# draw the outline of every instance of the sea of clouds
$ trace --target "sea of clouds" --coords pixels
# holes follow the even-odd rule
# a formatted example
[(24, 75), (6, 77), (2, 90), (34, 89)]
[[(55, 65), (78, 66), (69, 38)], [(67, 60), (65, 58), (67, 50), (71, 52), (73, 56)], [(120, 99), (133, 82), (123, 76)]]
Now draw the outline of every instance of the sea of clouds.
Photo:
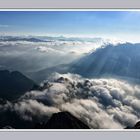
[(15, 41), (11, 41), (7, 36), (6, 41), (0, 40), (0, 69), (4, 68), (12, 70), (16, 70), (20, 71), (26, 75), (31, 72), (39, 71), (39, 70), (55, 66), (61, 64), (67, 64), (78, 59), (87, 53), (94, 51), (96, 48), (101, 47), (101, 45), (105, 42), (101, 39), (93, 39), (92, 41), (76, 40), (72, 40), (68, 38), (64, 38), (63, 40), (60, 40), (54, 37), (49, 40), (45, 42), (45, 40), (41, 40), (40, 42), (28, 41), (23, 41), (21, 37), (21, 41), (18, 37), (16, 41), (15, 37)]
[(87, 124), (90, 128), (97, 129), (121, 129), (130, 126), (134, 125), (140, 118), (140, 86), (131, 84), (125, 81), (114, 79), (86, 79), (78, 75), (69, 73), (65, 74), (54, 73), (50, 76), (49, 81), (45, 81), (41, 83), (41, 90), (34, 90), (26, 93), (18, 99), (18, 101), (14, 103), (8, 102), (4, 105), (0, 106), (1, 110), (5, 110), (9, 109), (19, 114), (22, 119), (31, 121), (35, 118), (38, 118), (38, 120), (42, 121), (42, 119), (46, 118), (46, 120), (51, 117), (52, 114), (57, 112), (64, 111), (68, 111), (81, 120)]
[(33, 35), (34, 39), (39, 39), (38, 43), (32, 39), (32, 37), (22, 37), (0, 36), (0, 69), (4, 69), (15, 70), (19, 71), (26, 75), (30, 76), (33, 73), (37, 71), (58, 65), (63, 64), (68, 64), (81, 58), (82, 57), (95, 51), (96, 49), (106, 45), (107, 44), (111, 43), (112, 44), (117, 44), (121, 42), (120, 40), (99, 38), (83, 38), (53, 37), (42, 37), (34, 36)]

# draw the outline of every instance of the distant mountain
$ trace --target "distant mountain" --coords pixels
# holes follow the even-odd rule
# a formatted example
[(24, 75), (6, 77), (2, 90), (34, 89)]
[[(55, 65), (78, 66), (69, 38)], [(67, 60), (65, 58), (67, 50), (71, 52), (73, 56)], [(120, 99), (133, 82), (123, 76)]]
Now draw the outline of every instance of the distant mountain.
[(121, 44), (115, 45), (116, 46), (110, 44), (102, 48), (97, 49), (96, 51), (84, 57), (75, 63), (74, 62), (71, 66), (71, 72), (79, 74), (83, 76), (91, 78), (92, 77), (100, 77), (108, 75), (115, 76), (120, 76), (133, 78), (140, 79), (140, 44), (123, 43), (125, 44)]
[(71, 114), (72, 113), (66, 112), (61, 112), (57, 113), (54, 113), (52, 116), (45, 125), (42, 125), (38, 126), (40, 125), (36, 126), (39, 128), (46, 129), (90, 129), (89, 127), (80, 120)]
[(11, 72), (7, 70), (1, 70), (0, 73), (0, 98), (11, 100), (14, 100), (15, 99), (24, 93), (38, 86), (37, 85), (34, 81), (33, 81), (22, 74), (20, 72), (16, 71)]
[(46, 36), (0, 36), (0, 41), (22, 41), (37, 42), (51, 42), (55, 40), (60, 41), (73, 41), (86, 42), (84, 41), (93, 42), (101, 42), (105, 41), (104, 39), (100, 38), (89, 38), (73, 37), (68, 37), (60, 36), (56, 37)]
[(54, 72), (63, 73), (69, 73), (67, 72), (79, 74), (83, 76), (88, 78), (92, 78), (97, 77), (97, 78), (105, 76), (118, 76), (127, 78), (140, 80), (140, 45), (139, 43), (135, 44), (127, 43), (123, 43), (125, 44), (120, 44), (114, 45), (110, 44), (98, 49), (97, 50), (93, 52), (88, 54), (80, 59), (75, 61), (71, 63), (66, 65), (67, 64), (60, 65), (53, 67), (41, 70), (31, 75), (31, 76), (34, 80), (39, 81), (46, 79), (50, 74)]
[(10, 36), (6, 36), (2, 38), (0, 38), (0, 41), (22, 41), (35, 42), (47, 42), (49, 41), (39, 39), (34, 37), (14, 37)]

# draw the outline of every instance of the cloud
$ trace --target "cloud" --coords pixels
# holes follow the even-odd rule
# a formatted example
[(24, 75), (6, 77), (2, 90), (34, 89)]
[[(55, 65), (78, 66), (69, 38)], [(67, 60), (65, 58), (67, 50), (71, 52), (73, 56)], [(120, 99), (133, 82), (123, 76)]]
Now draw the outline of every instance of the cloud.
[(42, 120), (42, 118), (46, 117), (45, 119), (49, 118), (54, 112), (64, 111), (68, 111), (84, 122), (92, 128), (102, 129), (106, 128), (111, 129), (125, 128), (126, 126), (130, 126), (135, 124), (140, 118), (140, 103), (139, 99), (140, 89), (138, 85), (134, 85), (130, 84), (125, 81), (121, 81), (116, 79), (86, 79), (78, 75), (70, 74), (71, 73), (65, 74), (60, 74), (56, 73), (49, 77), (51, 82), (45, 81), (41, 84), (42, 90), (38, 91), (36, 90), (29, 92), (25, 93), (16, 103), (9, 103), (4, 106), (3, 105), (3, 109), (9, 107), (20, 115), (22, 119), (31, 120), (38, 117), (38, 120)]
[[(26, 75), (28, 75), (34, 80), (38, 79), (35, 73), (48, 68), (57, 66), (61, 64), (69, 64), (75, 61), (84, 56), (88, 53), (91, 53), (102, 46), (104, 44), (110, 43), (113, 42), (111, 43), (115, 42), (111, 40), (106, 40), (101, 38), (97, 39), (97, 38), (67, 38), (65, 37), (62, 39), (55, 37), (46, 37), (32, 36), (1, 36), (0, 39), (0, 65), (4, 65), (6, 69), (14, 70), (18, 70)], [(32, 63), (34, 61), (37, 63)], [(40, 82), (39, 80), (36, 82)]]
[[(111, 43), (112, 44), (117, 44), (121, 42), (123, 41), (121, 41), (116, 39), (112, 39), (94, 38), (70, 38), (64, 37), (63, 39), (55, 37), (49, 37), (49, 36), (44, 39), (45, 38), (40, 38), (36, 36), (32, 36), (36, 39), (38, 39), (41, 41), (37, 42), (32, 39), (29, 39), (32, 37), (15, 37), (17, 36), (13, 37), (5, 36), (0, 38), (2, 38), (2, 40), (0, 40), (0, 46), (5, 45), (29, 45), (35, 49), (41, 52), (43, 52), (47, 53), (53, 51), (58, 51), (58, 53), (70, 53), (79, 55), (81, 54), (88, 53), (91, 51), (93, 51), (105, 44)], [(9, 27), (9, 25), (0, 25), (0, 27)]]
[(20, 114), (23, 119), (32, 120), (35, 116), (35, 118), (39, 118), (39, 119), (45, 116), (46, 116), (46, 120), (48, 116), (49, 117), (54, 113), (59, 112), (59, 109), (58, 109), (54, 107), (50, 107), (43, 105), (45, 104), (40, 103), (35, 100), (28, 99), (30, 100), (24, 100), (20, 102), (14, 104), (13, 106), (14, 110)]

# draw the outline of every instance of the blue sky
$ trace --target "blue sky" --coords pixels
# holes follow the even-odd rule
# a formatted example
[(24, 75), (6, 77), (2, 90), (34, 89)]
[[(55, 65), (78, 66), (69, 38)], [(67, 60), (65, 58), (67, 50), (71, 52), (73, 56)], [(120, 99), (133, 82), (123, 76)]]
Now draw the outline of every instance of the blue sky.
[(111, 37), (117, 37), (127, 39), (129, 38), (133, 40), (133, 39), (137, 39), (140, 35), (140, 11), (0, 11), (0, 33), (3, 34), (19, 34), (24, 35), (22, 34), (29, 35), (46, 35), (50, 34), (55, 35), (72, 35), (76, 36), (77, 35), (86, 36)]

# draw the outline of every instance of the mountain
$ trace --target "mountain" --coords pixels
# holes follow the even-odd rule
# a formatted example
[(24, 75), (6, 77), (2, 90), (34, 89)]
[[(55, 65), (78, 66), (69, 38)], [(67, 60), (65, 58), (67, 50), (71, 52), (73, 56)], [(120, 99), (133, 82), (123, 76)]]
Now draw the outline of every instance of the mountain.
[(49, 41), (39, 39), (34, 37), (14, 37), (10, 36), (7, 36), (0, 38), (0, 42), (3, 41), (22, 41), (35, 42), (47, 42)]
[(75, 63), (71, 64), (71, 72), (79, 74), (85, 77), (90, 77), (88, 78), (94, 77), (111, 76), (120, 76), (132, 78), (140, 79), (140, 45), (139, 43), (135, 44), (127, 43), (123, 43), (125, 44), (120, 44), (113, 46), (115, 45), (110, 44), (101, 48), (98, 49), (94, 52), (84, 57)]
[(140, 129), (140, 121), (138, 122), (137, 122), (133, 128), (134, 129)]
[(37, 128), (46, 129), (90, 129), (89, 127), (80, 120), (71, 114), (72, 113), (66, 112), (60, 112), (58, 113), (54, 113), (52, 116), (45, 125), (37, 125)]
[(1, 110), (0, 113), (0, 129), (30, 129), (34, 128), (34, 124), (35, 122), (22, 119), (18, 113), (14, 111), (8, 110)]
[(38, 86), (37, 85), (34, 81), (33, 81), (25, 76), (21, 73), (17, 71), (9, 72), (11, 71), (5, 70), (1, 70), (0, 73), (0, 98), (1, 98), (9, 100), (13, 100), (17, 98), (24, 93)]
[(46, 124), (45, 121), (42, 123), (37, 123), (36, 120), (29, 121), (21, 119), (17, 113), (16, 112), (7, 111), (3, 112), (0, 112), (1, 117), (0, 120), (0, 129), (13, 129), (11, 128), (18, 129), (90, 129), (89, 127), (77, 118), (70, 113), (68, 112), (64, 112), (54, 113), (50, 119), (49, 119)]
[(126, 127), (126, 129), (140, 129), (140, 121), (138, 121), (135, 125), (130, 127)]
[(126, 78), (133, 80), (134, 79), (140, 81), (140, 55), (140, 45), (139, 43), (135, 44), (129, 43), (124, 43), (122, 44), (116, 44), (118, 45), (109, 44), (100, 48), (93, 52), (88, 54), (80, 59), (77, 60), (69, 64), (64, 64), (45, 69), (39, 71), (31, 75), (32, 79), (33, 79), (37, 81), (45, 80), (42, 78), (44, 78), (48, 77), (51, 73), (55, 72), (62, 73), (69, 73), (67, 72), (79, 74), (83, 76), (84, 77), (91, 78), (95, 78), (93, 77), (99, 78), (105, 76), (110, 76), (110, 77), (114, 76)]

